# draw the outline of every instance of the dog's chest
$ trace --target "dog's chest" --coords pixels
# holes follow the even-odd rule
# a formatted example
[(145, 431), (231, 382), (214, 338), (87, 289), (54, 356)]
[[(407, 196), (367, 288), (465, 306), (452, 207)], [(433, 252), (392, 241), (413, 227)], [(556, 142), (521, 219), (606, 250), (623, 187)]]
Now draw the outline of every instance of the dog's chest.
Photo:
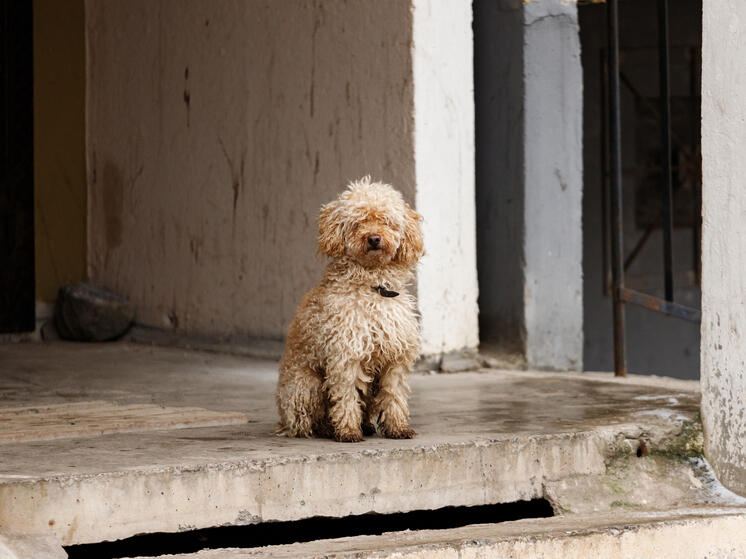
[(405, 336), (414, 322), (414, 315), (413, 310), (408, 303), (408, 295), (399, 295), (395, 297), (390, 297), (374, 293), (366, 303), (360, 319), (367, 324), (361, 326), (382, 344), (400, 336)]
[(411, 346), (415, 344), (417, 337), (417, 326), (413, 308), (410, 308), (406, 299), (384, 297), (377, 295), (368, 308), (369, 312), (364, 313), (363, 320), (366, 324), (361, 324), (361, 332), (367, 333), (371, 342), (367, 349), (374, 361), (398, 360), (401, 354), (409, 351)]
[(383, 361), (400, 360), (402, 356), (413, 352), (418, 344), (418, 331), (413, 298), (405, 292), (395, 297), (385, 297), (372, 290), (372, 292), (348, 297), (335, 308), (326, 308), (327, 317), (328, 339), (333, 342), (328, 346), (333, 352), (340, 348), (344, 353), (364, 360)]

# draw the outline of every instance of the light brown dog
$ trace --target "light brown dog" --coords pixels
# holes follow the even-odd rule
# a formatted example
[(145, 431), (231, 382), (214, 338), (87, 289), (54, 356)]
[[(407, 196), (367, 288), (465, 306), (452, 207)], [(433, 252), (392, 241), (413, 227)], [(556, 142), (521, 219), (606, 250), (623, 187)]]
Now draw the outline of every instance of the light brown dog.
[(288, 330), (285, 351), (280, 364), (277, 401), (281, 422), (279, 434), (298, 437), (323, 436), (346, 442), (356, 442), (375, 432), (374, 419), (383, 437), (411, 438), (416, 434), (409, 426), (408, 375), (419, 350), (419, 334), (415, 298), (405, 290), (412, 277), (412, 268), (423, 253), (423, 240), (419, 225), (420, 217), (390, 185), (370, 181), (367, 177), (352, 184), (335, 200), (323, 206), (319, 218), (319, 251), (331, 258), (320, 283), (305, 295)]

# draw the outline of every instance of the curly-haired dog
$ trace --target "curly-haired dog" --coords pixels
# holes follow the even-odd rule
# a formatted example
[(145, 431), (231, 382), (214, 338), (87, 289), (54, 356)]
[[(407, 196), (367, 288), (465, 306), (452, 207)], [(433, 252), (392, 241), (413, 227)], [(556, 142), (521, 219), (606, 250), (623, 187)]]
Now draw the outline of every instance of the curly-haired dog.
[(339, 441), (356, 442), (375, 432), (372, 421), (376, 420), (382, 436), (393, 438), (411, 438), (416, 434), (409, 426), (408, 393), (408, 374), (419, 351), (419, 334), (414, 297), (406, 291), (414, 265), (423, 253), (423, 240), (419, 225), (420, 217), (391, 186), (365, 178), (352, 184), (337, 199), (323, 206), (319, 218), (319, 251), (331, 258), (320, 283), (305, 295), (288, 330), (285, 352), (281, 360), (277, 399), (281, 422), (280, 434), (299, 437), (319, 436), (332, 437)]

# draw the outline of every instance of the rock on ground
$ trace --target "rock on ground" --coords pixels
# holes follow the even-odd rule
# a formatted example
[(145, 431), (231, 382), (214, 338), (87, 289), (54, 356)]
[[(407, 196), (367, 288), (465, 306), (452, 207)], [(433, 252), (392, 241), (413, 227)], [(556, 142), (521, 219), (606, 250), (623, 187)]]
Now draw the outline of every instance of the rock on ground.
[(67, 340), (80, 341), (106, 341), (116, 339), (125, 333), (132, 323), (134, 316), (134, 311), (125, 298), (102, 286), (86, 283), (76, 283), (66, 285), (60, 288), (55, 309), (55, 326), (60, 337)]

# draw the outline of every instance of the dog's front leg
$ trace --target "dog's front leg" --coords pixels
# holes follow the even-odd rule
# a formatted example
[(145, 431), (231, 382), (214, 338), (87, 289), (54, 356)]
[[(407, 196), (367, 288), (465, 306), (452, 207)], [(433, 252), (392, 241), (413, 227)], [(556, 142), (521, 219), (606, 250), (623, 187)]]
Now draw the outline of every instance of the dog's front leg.
[(333, 427), (335, 440), (342, 442), (358, 442), (363, 440), (361, 425), (363, 413), (362, 408), (362, 403), (358, 387), (361, 378), (365, 378), (362, 369), (359, 363), (348, 362), (333, 366), (327, 369), (324, 385), (330, 405), (329, 412), (329, 418)]
[(409, 418), (408, 397), (409, 393), (408, 376), (408, 370), (403, 364), (393, 364), (382, 372), (379, 382), (379, 391), (375, 401), (375, 408), (381, 412), (381, 422), (379, 426), (384, 437), (399, 439), (413, 438), (416, 434), (414, 430), (409, 427)]

